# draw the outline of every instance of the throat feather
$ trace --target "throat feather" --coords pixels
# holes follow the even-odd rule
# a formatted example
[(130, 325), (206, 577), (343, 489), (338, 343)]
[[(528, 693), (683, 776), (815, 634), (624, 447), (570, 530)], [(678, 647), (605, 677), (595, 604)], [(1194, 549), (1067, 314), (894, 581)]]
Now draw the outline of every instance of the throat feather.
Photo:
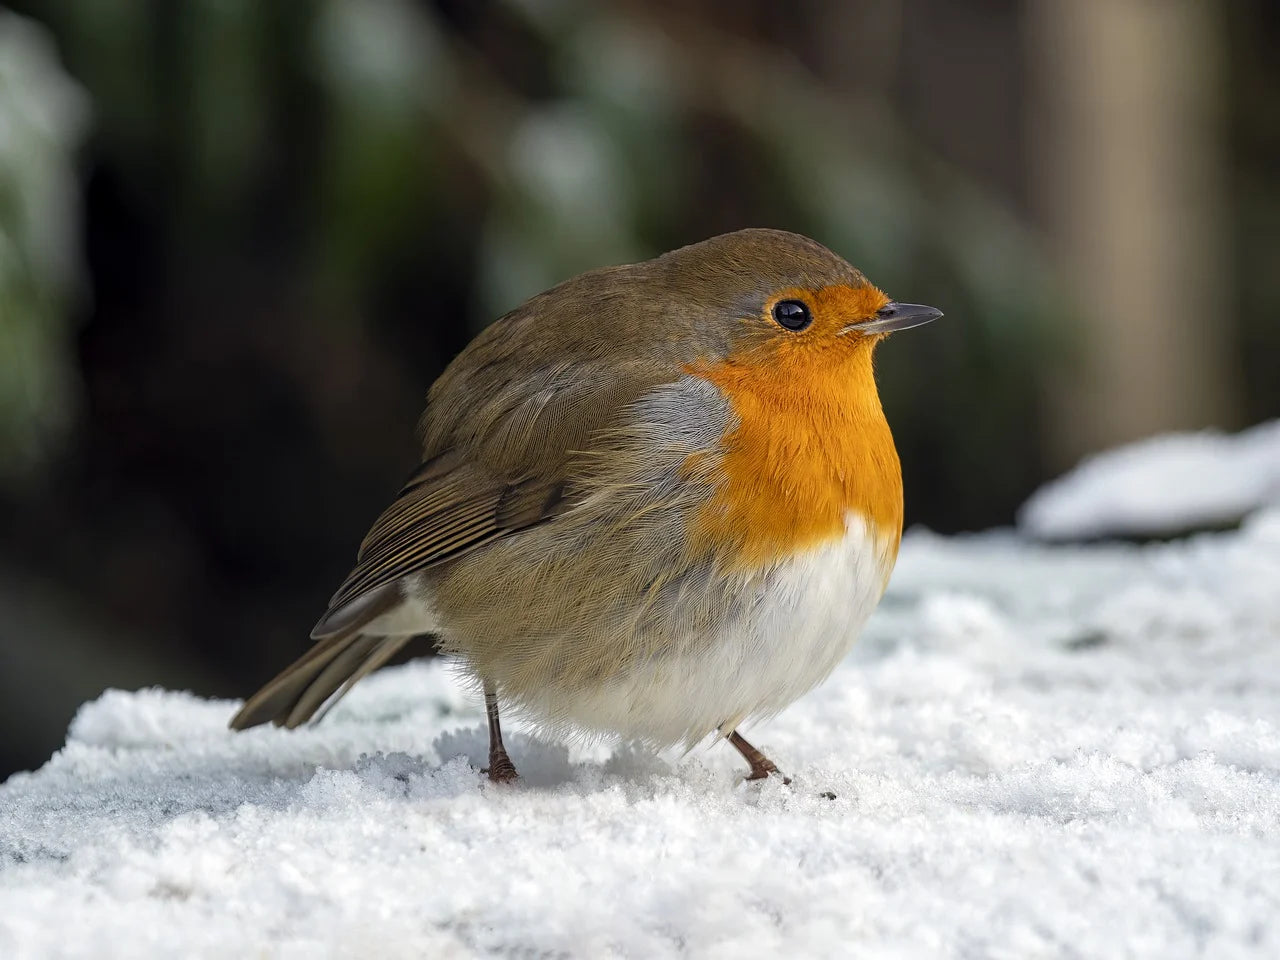
[(701, 465), (691, 464), (715, 489), (711, 499), (690, 518), (691, 546), (721, 554), (733, 567), (752, 571), (844, 537), (847, 516), (860, 516), (896, 552), (901, 533), (903, 504), (900, 464), (874, 383), (869, 350), (861, 350), (833, 361), (766, 365), (728, 362), (691, 371), (717, 385), (729, 400), (738, 424), (725, 438), (721, 455)]

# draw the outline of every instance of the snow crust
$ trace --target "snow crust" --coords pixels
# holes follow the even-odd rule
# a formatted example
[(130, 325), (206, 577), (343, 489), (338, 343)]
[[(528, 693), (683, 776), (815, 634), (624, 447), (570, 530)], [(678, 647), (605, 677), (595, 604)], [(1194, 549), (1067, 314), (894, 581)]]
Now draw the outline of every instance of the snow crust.
[(627, 745), (566, 745), (518, 732), (509, 741), (524, 784), (495, 788), (478, 771), (485, 747), (480, 708), (439, 663), (417, 663), (369, 677), (315, 729), (227, 731), (235, 705), (162, 690), (110, 691), (80, 709), (64, 747), (43, 768), (0, 785), (0, 957), (758, 957), (1255, 957), (1280, 957), (1280, 511), (1257, 514), (1238, 531), (1153, 546), (1041, 547), (1001, 533), (953, 539), (909, 534), (890, 591), (854, 654), (825, 685), (749, 735), (795, 777), (794, 785), (741, 783), (742, 765), (726, 744), (660, 757)]
[(1044, 540), (1080, 540), (1107, 537), (1159, 537), (1233, 524), (1261, 507), (1280, 504), (1280, 421), (1275, 419), (1234, 435), (1211, 431), (1157, 436), (1089, 457), (1075, 469), (1038, 490), (1023, 507), (1018, 518), (1021, 530)]

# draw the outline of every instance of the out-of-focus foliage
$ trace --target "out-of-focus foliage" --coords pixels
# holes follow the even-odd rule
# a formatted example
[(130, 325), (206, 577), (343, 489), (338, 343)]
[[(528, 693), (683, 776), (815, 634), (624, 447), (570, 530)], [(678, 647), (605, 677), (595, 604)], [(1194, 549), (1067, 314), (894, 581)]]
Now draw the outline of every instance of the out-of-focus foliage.
[(1275, 32), (1280, 30), (1280, 4), (1264, 4), (1252, 9), (1248, 4), (1224, 5), (1231, 37), (1231, 63), (1236, 73), (1224, 131), (1232, 144), (1234, 182), (1231, 257), (1238, 303), (1225, 304), (1239, 316), (1243, 375), (1241, 385), (1249, 410), (1275, 417), (1280, 411), (1280, 300), (1280, 157), (1280, 72), (1276, 68)]
[(62, 70), (50, 35), (37, 24), (0, 8), (0, 479), (18, 477), (35, 464), (67, 426), (76, 393), (68, 312), (74, 295), (80, 290), (79, 211), (79, 180), (74, 156), (85, 129), (89, 107), (80, 87)]
[[(157, 213), (171, 219), (172, 258), (211, 273), (197, 258), (248, 230), (295, 229), (290, 299), (326, 329), (330, 349), (364, 357), (385, 350), (387, 328), (405, 328), (410, 298), (423, 330), (390, 335), (419, 353), (391, 355), (399, 379), (423, 385), (467, 336), (528, 295), (591, 266), (636, 259), (742, 225), (774, 225), (809, 233), (840, 251), (895, 297), (942, 304), (950, 317), (910, 352), (884, 352), (886, 397), (908, 460), (927, 450), (934, 469), (915, 472), (914, 502), (944, 497), (957, 518), (925, 517), (945, 527), (1005, 517), (1035, 480), (1038, 382), (1059, 351), (1050, 334), (1070, 307), (1054, 290), (1035, 236), (999, 200), (945, 164), (906, 130), (882, 101), (856, 91), (836, 92), (798, 58), (756, 38), (669, 10), (653, 17), (633, 6), (571, 2), (436, 6), (402, 0), (322, 0), (277, 6), (244, 0), (192, 0), (166, 5), (61, 3), (55, 16), (103, 115), (103, 141), (136, 191), (154, 193), (156, 172), (173, 195)], [(294, 172), (287, 223), (256, 226), (255, 195)], [(279, 170), (298, 161), (296, 135), (312, 138), (308, 170)], [(281, 131), (281, 111), (304, 109), (301, 131)], [(995, 476), (973, 466), (1001, 461)], [(967, 401), (938, 404), (938, 394)]]

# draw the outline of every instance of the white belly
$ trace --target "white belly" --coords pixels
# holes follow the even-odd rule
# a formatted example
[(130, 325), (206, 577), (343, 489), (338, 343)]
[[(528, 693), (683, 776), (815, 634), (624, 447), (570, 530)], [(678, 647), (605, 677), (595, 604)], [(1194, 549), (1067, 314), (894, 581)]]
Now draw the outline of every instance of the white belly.
[(567, 712), (582, 726), (658, 743), (692, 745), (716, 729), (727, 735), (743, 720), (774, 715), (827, 677), (847, 654), (886, 588), (894, 557), (893, 542), (873, 534), (861, 517), (849, 516), (844, 538), (797, 557), (779, 569), (762, 591), (740, 599), (751, 611), (731, 629), (725, 629), (697, 654), (663, 658), (632, 669), (605, 686), (581, 698)]

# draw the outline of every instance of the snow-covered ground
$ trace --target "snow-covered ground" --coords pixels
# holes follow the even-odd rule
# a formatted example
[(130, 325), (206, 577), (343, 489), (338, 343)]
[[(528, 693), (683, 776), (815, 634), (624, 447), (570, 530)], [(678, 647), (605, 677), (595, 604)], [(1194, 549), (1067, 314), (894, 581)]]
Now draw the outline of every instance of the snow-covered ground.
[(1160, 537), (1235, 524), (1246, 515), (1267, 505), (1280, 505), (1280, 420), (1272, 420), (1237, 434), (1208, 431), (1163, 435), (1094, 455), (1066, 475), (1040, 489), (1019, 511), (1019, 529), (1043, 540), (1077, 540), (1110, 537)]
[(525, 783), (495, 788), (477, 771), (484, 749), (480, 710), (437, 664), (415, 664), (369, 677), (320, 726), (291, 733), (262, 728), (236, 735), (225, 728), (236, 705), (169, 691), (109, 692), (80, 710), (63, 749), (42, 769), (0, 785), (0, 957), (643, 957), (1272, 958), (1280, 956), (1280, 511), (1257, 513), (1238, 531), (1156, 546), (1041, 547), (1002, 533), (963, 538), (908, 535), (890, 592), (856, 652), (823, 687), (748, 735), (796, 777), (793, 785), (741, 783), (742, 764), (725, 744), (662, 757), (624, 746), (571, 747), (519, 733), (508, 739)]

